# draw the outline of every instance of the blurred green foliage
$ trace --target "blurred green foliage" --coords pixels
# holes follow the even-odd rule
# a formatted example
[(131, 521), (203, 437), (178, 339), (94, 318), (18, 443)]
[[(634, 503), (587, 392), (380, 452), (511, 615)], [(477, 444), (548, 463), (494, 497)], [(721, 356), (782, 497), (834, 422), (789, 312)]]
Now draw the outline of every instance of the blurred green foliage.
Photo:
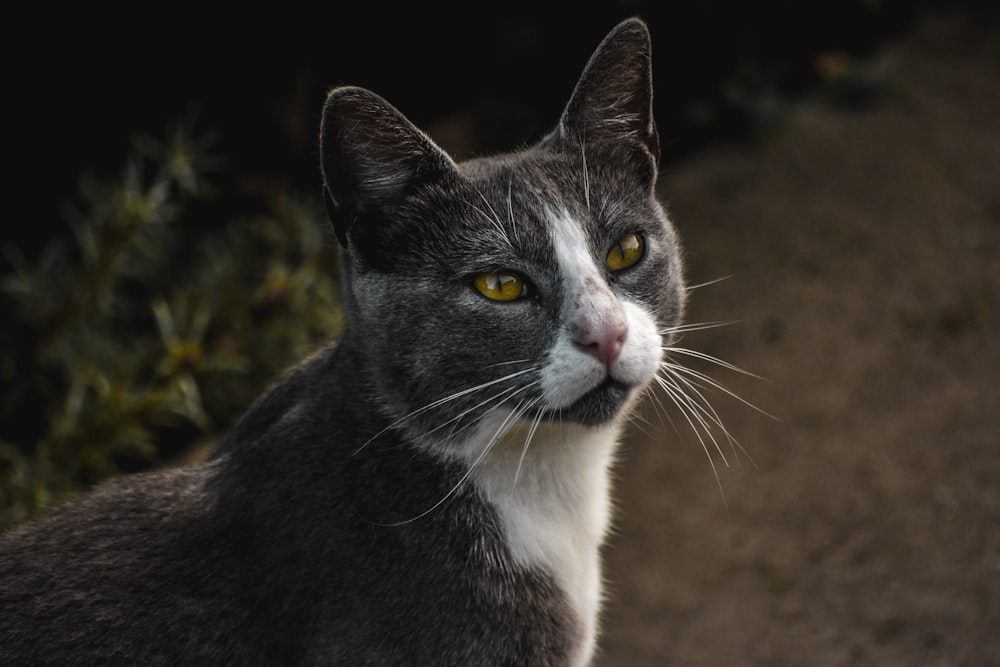
[(231, 424), (249, 403), (286, 368), (341, 331), (342, 321), (334, 245), (319, 200), (273, 191), (257, 213), (224, 223), (202, 224), (207, 202), (222, 200), (226, 193), (215, 192), (208, 177), (220, 162), (210, 151), (212, 141), (179, 124), (163, 141), (138, 136), (119, 180), (83, 179), (78, 200), (67, 215), (76, 243), (52, 243), (37, 261), (28, 261), (15, 247), (4, 248), (9, 267), (0, 277), (0, 299), (4, 309), (0, 337), (0, 530), (34, 517), (73, 494), (122, 471), (140, 469), (174, 458), (195, 442), (210, 440)]

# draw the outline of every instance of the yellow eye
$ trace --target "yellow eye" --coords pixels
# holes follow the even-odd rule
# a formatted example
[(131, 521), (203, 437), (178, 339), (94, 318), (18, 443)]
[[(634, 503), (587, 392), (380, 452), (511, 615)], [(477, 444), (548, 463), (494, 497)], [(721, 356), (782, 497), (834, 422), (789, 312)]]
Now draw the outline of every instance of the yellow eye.
[(507, 302), (515, 300), (526, 296), (528, 291), (527, 284), (520, 275), (507, 271), (491, 271), (478, 274), (474, 280), (474, 285), (479, 292), (491, 300)]
[(615, 243), (609, 251), (606, 260), (608, 267), (613, 271), (619, 271), (635, 265), (642, 259), (645, 249), (644, 242), (641, 236), (635, 233), (631, 233), (624, 236)]

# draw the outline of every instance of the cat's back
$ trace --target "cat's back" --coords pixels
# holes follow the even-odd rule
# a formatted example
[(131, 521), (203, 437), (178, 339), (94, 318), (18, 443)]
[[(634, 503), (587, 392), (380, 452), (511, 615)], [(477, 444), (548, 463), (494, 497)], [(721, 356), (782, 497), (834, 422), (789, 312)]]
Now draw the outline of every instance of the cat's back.
[[(41, 519), (0, 535), (0, 664), (108, 664), (127, 656), (133, 664), (221, 661), (251, 664), (300, 660), (312, 625), (309, 616), (309, 570), (282, 539), (309, 509), (281, 507), (297, 481), (282, 468), (302, 465), (304, 443), (317, 442), (314, 431), (323, 427), (294, 410), (307, 392), (323, 394), (322, 380), (337, 360), (337, 345), (328, 345), (287, 374), (253, 405), (210, 461), (194, 468), (177, 468), (117, 478), (65, 504)], [(337, 484), (328, 485), (324, 505), (336, 505)], [(328, 428), (323, 439), (329, 454), (338, 437)], [(300, 577), (289, 576), (283, 565), (293, 566)]]
[[(197, 469), (165, 471), (118, 479), (59, 509), (41, 521), (0, 536), (0, 619), (0, 664), (79, 664), (95, 661), (104, 663), (156, 654), (161, 660), (220, 657), (218, 642), (204, 642), (205, 636), (229, 626), (225, 615), (235, 608), (223, 602), (231, 597), (235, 582), (226, 582), (226, 570), (233, 572), (232, 550), (221, 544), (217, 535), (226, 533), (226, 523), (215, 513), (206, 482), (214, 475), (212, 466)], [(236, 656), (248, 654), (237, 635), (228, 635), (225, 653)], [(202, 544), (219, 544), (207, 555)]]

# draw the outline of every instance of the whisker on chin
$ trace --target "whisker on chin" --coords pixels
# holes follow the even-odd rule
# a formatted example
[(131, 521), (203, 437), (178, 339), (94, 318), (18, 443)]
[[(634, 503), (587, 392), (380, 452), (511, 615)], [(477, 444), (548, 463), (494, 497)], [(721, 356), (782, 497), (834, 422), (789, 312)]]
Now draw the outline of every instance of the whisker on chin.
[[(459, 422), (465, 417), (475, 411), (489, 404), (495, 404), (540, 383), (536, 380), (527, 385), (510, 387), (485, 399), (479, 403), (463, 411), (454, 417), (436, 426), (425, 434), (425, 436), (434, 433), (450, 424)], [(452, 435), (461, 431), (472, 425), (471, 423), (465, 425), (460, 429), (451, 431)]]
[[(701, 434), (703, 433), (711, 442), (727, 467), (729, 467), (729, 462), (713, 432), (713, 426), (718, 427), (727, 438), (732, 438), (711, 413), (711, 406), (703, 407), (698, 401), (705, 401), (705, 397), (696, 390), (689, 387), (687, 391), (675, 378), (658, 376), (657, 381), (666, 392), (676, 406), (681, 409), (683, 415), (703, 445), (707, 446)], [(690, 396), (689, 390), (696, 394), (697, 398)]]
[[(680, 364), (669, 364), (672, 368), (726, 394), (761, 414), (778, 421), (778, 418), (746, 400), (724, 385), (706, 374)], [(706, 354), (670, 347), (670, 351), (677, 352), (714, 363), (722, 367), (763, 381), (762, 377)]]
[[(726, 501), (718, 468), (715, 463), (712, 449), (716, 452), (726, 466), (730, 466), (729, 460), (721, 445), (723, 437), (734, 455), (741, 453), (756, 467), (754, 459), (726, 427), (707, 395), (709, 391), (718, 391), (771, 418), (775, 417), (748, 401), (726, 386), (706, 373), (679, 362), (678, 357), (691, 359), (710, 364), (722, 369), (758, 379), (765, 379), (760, 376), (709, 354), (677, 345), (664, 345), (664, 355), (656, 380), (663, 393), (678, 410), (694, 434), (708, 459), (725, 505)], [(684, 324), (660, 330), (665, 339), (683, 334), (731, 325), (737, 322), (715, 322)], [(669, 421), (676, 433), (677, 426), (666, 409), (658, 392), (652, 392), (656, 409)], [(718, 282), (717, 280), (688, 288), (694, 288)]]
[[(663, 403), (663, 398), (660, 392), (652, 391), (647, 394), (653, 402), (652, 405), (660, 419), (660, 425), (662, 426), (665, 420), (669, 423), (671, 428), (678, 439), (683, 439), (681, 432), (670, 413), (670, 409)], [(657, 385), (661, 384), (662, 378), (657, 377), (656, 380)], [(669, 393), (664, 389), (663, 391), (670, 397)], [(674, 403), (672, 397), (670, 402)]]
[[(396, 527), (417, 521), (433, 512), (455, 495), (468, 480), (483, 460), (503, 438), (524, 412), (535, 404), (539, 399), (529, 400), (518, 403), (503, 420), (476, 458), (459, 479), (444, 496), (430, 507), (413, 517), (401, 521), (382, 524), (377, 524), (386, 527)], [(516, 393), (529, 389), (535, 383), (531, 383), (518, 389)]]
[[(525, 440), (512, 483), (512, 489), (516, 486), (530, 443), (540, 423), (543, 416), (543, 412), (538, 412), (533, 419)], [(526, 406), (526, 411), (531, 409), (541, 401), (541, 398), (537, 398)]]
[(459, 391), (441, 398), (414, 410), (393, 422), (375, 434), (354, 451), (352, 455), (356, 455), (374, 441), (387, 432), (395, 428), (416, 416), (452, 401), (463, 397), (475, 392), (537, 370), (536, 367), (530, 367), (509, 374)]
[[(738, 448), (756, 468), (756, 463), (750, 454), (729, 431), (722, 422), (721, 418), (701, 390), (714, 389), (720, 391), (760, 413), (771, 418), (776, 418), (744, 399), (724, 385), (706, 374), (682, 365), (663, 362), (660, 366), (697, 396), (699, 400), (694, 402), (694, 405), (701, 407), (706, 417), (724, 433), (734, 451)], [(738, 372), (742, 370), (724, 362), (718, 361), (724, 366)], [(697, 355), (701, 358), (713, 358), (706, 355)], [(752, 377), (760, 377), (747, 372)]]
[[(438, 430), (448, 423), (458, 424), (461, 419), (474, 411), (490, 404), (498, 404), (516, 395), (539, 385), (541, 381), (535, 380), (525, 385), (509, 388), (495, 395), (464, 411), (459, 415), (449, 420), (445, 423), (429, 431), (426, 435)], [(488, 410), (478, 419), (468, 421), (460, 427), (449, 429), (448, 438), (452, 439), (459, 434), (475, 427), (489, 414)], [(526, 406), (524, 401), (519, 402), (512, 410), (520, 410), (518, 417), (529, 410), (541, 401), (541, 397), (527, 403)], [(525, 405), (522, 411), (521, 405)]]
[[(646, 427), (653, 426), (641, 413), (639, 410), (634, 410), (627, 414), (626, 418), (630, 426), (636, 429), (648, 437), (654, 436)], [(650, 391), (651, 400), (659, 402), (659, 397)], [(653, 404), (659, 414), (663, 406)]]
[[(708, 459), (725, 507), (728, 515), (728, 505), (717, 467), (706, 442), (695, 423), (696, 420), (702, 425), (706, 434), (711, 440), (728, 466), (728, 462), (711, 432), (697, 413), (691, 409), (688, 403), (691, 399), (665, 378), (657, 377), (657, 383), (664, 389), (671, 400), (691, 427)], [(692, 414), (696, 418), (692, 420)]]

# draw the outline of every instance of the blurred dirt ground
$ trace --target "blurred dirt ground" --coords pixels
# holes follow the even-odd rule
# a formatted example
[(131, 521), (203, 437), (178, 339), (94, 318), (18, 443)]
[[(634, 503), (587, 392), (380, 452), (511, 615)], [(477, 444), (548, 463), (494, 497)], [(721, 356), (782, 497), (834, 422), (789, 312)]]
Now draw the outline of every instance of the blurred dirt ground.
[(1000, 665), (1000, 37), (996, 11), (925, 15), (899, 42), (857, 73), (882, 87), (877, 105), (848, 113), (817, 98), (800, 106), (774, 134), (750, 148), (720, 149), (665, 173), (661, 192), (687, 244), (690, 282), (730, 279), (691, 291), (690, 322), (737, 320), (730, 326), (689, 334), (683, 343), (763, 376), (761, 381), (718, 369), (711, 374), (778, 420), (770, 419), (721, 394), (712, 398), (726, 425), (753, 459), (722, 444), (729, 466), (713, 451), (719, 483), (699, 443), (675, 410), (670, 411), (678, 436), (652, 406), (625, 445), (618, 473), (618, 528), (606, 551), (609, 603), (605, 612), (602, 665)]

